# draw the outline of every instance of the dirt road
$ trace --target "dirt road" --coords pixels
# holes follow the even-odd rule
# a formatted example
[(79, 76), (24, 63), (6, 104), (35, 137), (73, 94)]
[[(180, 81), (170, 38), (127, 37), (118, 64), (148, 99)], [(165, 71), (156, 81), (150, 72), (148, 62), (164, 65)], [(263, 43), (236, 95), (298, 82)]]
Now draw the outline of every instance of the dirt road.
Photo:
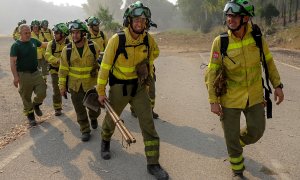
[[(161, 156), (160, 161), (163, 167), (169, 172), (172, 179), (177, 180), (187, 179), (191, 180), (206, 179), (231, 179), (225, 144), (221, 127), (218, 118), (210, 113), (204, 81), (204, 70), (200, 69), (201, 63), (207, 63), (209, 53), (202, 49), (181, 45), (176, 47), (161, 45), (161, 54), (155, 64), (157, 68), (157, 91), (156, 110), (161, 118), (155, 121), (156, 127), (161, 139)], [(23, 136), (0, 151), (0, 179), (108, 179), (118, 180), (129, 179), (154, 179), (146, 173), (142, 139), (137, 120), (131, 116), (128, 107), (121, 117), (137, 139), (137, 143), (126, 149), (122, 148), (120, 135), (117, 131), (113, 136), (112, 147), (112, 161), (106, 161), (102, 160), (99, 153), (100, 147), (99, 129), (92, 131), (92, 140), (87, 143), (83, 143), (79, 140), (80, 135), (74, 114), (68, 101), (63, 102), (67, 108), (65, 115), (59, 118), (54, 117), (52, 112), (50, 96), (48, 96), (43, 109), (46, 113), (41, 121), (47, 121), (34, 128), (25, 131)], [(298, 56), (294, 57), (295, 64), (287, 65), (290, 61), (282, 63), (276, 62), (285, 86), (286, 101), (280, 106), (274, 106), (274, 118), (267, 121), (267, 127), (264, 137), (256, 144), (245, 148), (246, 177), (250, 179), (300, 179), (299, 160), (300, 129), (299, 94), (300, 67), (291, 66), (296, 64)], [(1, 131), (4, 136), (11, 128), (21, 124), (25, 124), (26, 120), (20, 111), (22, 107), (17, 91), (12, 85), (12, 79), (8, 65), (8, 45), (1, 50), (1, 103), (0, 113), (5, 115), (1, 117)], [(292, 59), (279, 51), (274, 51), (274, 58)], [(104, 113), (102, 113), (99, 119), (101, 125)], [(52, 94), (49, 88), (48, 93)]]

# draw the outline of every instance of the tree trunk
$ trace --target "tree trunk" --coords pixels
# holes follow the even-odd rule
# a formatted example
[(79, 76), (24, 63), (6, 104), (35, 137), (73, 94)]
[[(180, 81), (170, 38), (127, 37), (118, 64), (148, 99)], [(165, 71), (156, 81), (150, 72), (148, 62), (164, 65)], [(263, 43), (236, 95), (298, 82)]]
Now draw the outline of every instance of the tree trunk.
[(298, 12), (297, 14), (298, 10), (298, 6), (299, 0), (296, 0), (295, 9), (295, 15), (294, 22), (297, 23), (297, 18), (298, 20), (297, 16)]
[(286, 5), (285, 0), (283, 0), (282, 3), (282, 11), (283, 23), (284, 28), (286, 25)]
[(289, 0), (289, 18), (288, 22), (291, 23), (292, 21), (292, 1), (294, 0)]

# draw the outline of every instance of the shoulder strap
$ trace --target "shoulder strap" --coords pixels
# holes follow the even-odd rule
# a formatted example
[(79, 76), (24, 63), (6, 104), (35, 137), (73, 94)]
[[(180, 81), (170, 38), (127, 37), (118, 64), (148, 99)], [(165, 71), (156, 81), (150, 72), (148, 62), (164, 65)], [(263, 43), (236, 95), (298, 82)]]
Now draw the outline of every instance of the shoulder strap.
[(125, 48), (126, 39), (125, 32), (123, 31), (121, 31), (117, 33), (119, 38), (119, 43), (118, 48), (115, 55), (113, 63), (114, 66), (116, 60), (121, 53), (123, 53), (126, 59), (128, 59), (128, 55)]
[(52, 56), (55, 52), (56, 48), (56, 42), (55, 38), (52, 42), (51, 48), (52, 52)]
[(104, 38), (104, 34), (103, 31), (100, 31), (100, 35), (104, 41), (105, 36)]
[(44, 39), (44, 42), (48, 42), (48, 41), (45, 36), (43, 31), (41, 31), (41, 33)]
[(146, 47), (148, 52), (147, 58), (148, 56), (148, 60), (150, 56), (150, 51), (149, 53), (150, 49), (149, 42), (148, 34), (146, 31), (146, 35), (143, 40), (143, 43)]
[(72, 49), (72, 43), (69, 43), (67, 46), (67, 51), (66, 49), (67, 57), (67, 62), (70, 67), (71, 65), (70, 61)]
[(89, 41), (91, 38), (91, 34), (89, 33), (88, 34), (87, 32), (86, 37)]
[(65, 39), (65, 45), (68, 45), (70, 42), (69, 38), (67, 36)]
[(227, 57), (227, 50), (229, 42), (228, 32), (224, 32), (220, 34), (221, 44), (220, 51), (223, 59), (226, 55)]
[(93, 41), (89, 40), (88, 41), (88, 45), (90, 49), (94, 56), (94, 59), (96, 59), (96, 52), (95, 47)]

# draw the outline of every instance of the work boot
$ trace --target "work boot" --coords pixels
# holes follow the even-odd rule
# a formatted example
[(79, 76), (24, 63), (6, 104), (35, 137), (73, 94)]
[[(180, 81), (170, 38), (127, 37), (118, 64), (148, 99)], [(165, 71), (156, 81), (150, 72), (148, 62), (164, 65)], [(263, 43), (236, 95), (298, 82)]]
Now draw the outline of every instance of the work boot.
[(32, 112), (33, 113), (29, 113), (27, 116), (28, 122), (29, 120), (29, 125), (32, 126), (36, 126), (37, 123), (36, 122), (34, 113)]
[(243, 172), (233, 172), (232, 175), (232, 180), (244, 180), (245, 179), (243, 175)]
[(131, 114), (132, 116), (136, 118), (137, 118), (137, 116), (133, 108), (131, 107), (130, 106)]
[(154, 176), (156, 176), (154, 177), (158, 180), (168, 180), (169, 178), (169, 176), (167, 172), (163, 169), (161, 167), (159, 164), (148, 164), (147, 167), (148, 173), (149, 173)]
[(55, 109), (55, 114), (53, 115), (57, 116), (61, 116), (62, 114), (61, 109)]
[(159, 115), (152, 110), (152, 114), (154, 119), (158, 119)]
[(84, 142), (89, 141), (90, 137), (90, 133), (86, 132), (84, 133), (82, 133), (81, 140)]
[(40, 104), (38, 105), (34, 105), (33, 109), (34, 109), (35, 114), (38, 116), (42, 116), (43, 114), (39, 106), (40, 106)]
[(95, 120), (91, 120), (91, 126), (93, 129), (97, 129), (98, 125), (98, 122), (96, 118)]
[(110, 149), (110, 141), (108, 141), (102, 140), (101, 145), (101, 157), (105, 160), (109, 160), (111, 158)]

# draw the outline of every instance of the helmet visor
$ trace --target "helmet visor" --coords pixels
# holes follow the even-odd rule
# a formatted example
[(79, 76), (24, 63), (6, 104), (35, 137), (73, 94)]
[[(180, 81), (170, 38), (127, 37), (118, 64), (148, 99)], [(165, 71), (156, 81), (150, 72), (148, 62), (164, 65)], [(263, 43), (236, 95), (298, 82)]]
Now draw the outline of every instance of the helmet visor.
[(94, 19), (91, 23), (92, 25), (97, 26), (101, 23), (96, 19)]
[(229, 2), (225, 5), (223, 12), (226, 13), (227, 13), (230, 9), (232, 13), (237, 14), (241, 14), (243, 10), (243, 7), (235, 3)]
[(69, 29), (79, 29), (80, 25), (81, 24), (77, 23), (71, 22), (69, 25)]
[(133, 17), (137, 17), (142, 15), (143, 14), (147, 17), (145, 18), (149, 18), (151, 17), (151, 13), (149, 9), (150, 8), (143, 7), (139, 7), (141, 8), (137, 8), (133, 9), (131, 14)]

